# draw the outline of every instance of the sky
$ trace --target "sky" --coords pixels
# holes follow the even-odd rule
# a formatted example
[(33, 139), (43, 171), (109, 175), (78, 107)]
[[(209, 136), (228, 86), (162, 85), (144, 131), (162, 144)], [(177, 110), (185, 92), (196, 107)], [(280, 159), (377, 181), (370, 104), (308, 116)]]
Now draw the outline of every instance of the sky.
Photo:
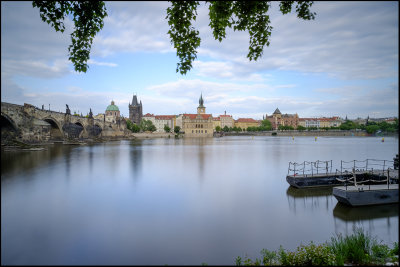
[(68, 47), (71, 42), (70, 34), (74, 26), (70, 17), (65, 20), (66, 29), (65, 33), (57, 32), (40, 18), (39, 9), (32, 7), (32, 2), (1, 1), (1, 101), (16, 104), (28, 103), (38, 107), (65, 112), (67, 103), (72, 111), (85, 115), (92, 109), (93, 114), (103, 113), (113, 99), (124, 117), (130, 116), (128, 106), (134, 94), (143, 102), (143, 114), (150, 113), (157, 115), (178, 115), (184, 113), (196, 113), (199, 98), (202, 93), (207, 113), (217, 116), (225, 113), (232, 115), (234, 119), (243, 118), (261, 119), (265, 115), (271, 115), (277, 107), (283, 113), (298, 114), (300, 118), (340, 116), (351, 119), (366, 118), (398, 117), (399, 6), (398, 2), (370, 1), (360, 2), (314, 2), (310, 10), (316, 13), (315, 20), (306, 21), (297, 18), (293, 9), (291, 14), (282, 15), (276, 2), (272, 3), (270, 17), (272, 32), (269, 46), (265, 47), (262, 57), (256, 61), (249, 61), (247, 57), (249, 42), (249, 33), (227, 29), (227, 37), (221, 42), (214, 39), (209, 24), (208, 5), (201, 1), (194, 27), (200, 32), (201, 43), (192, 69), (185, 75), (176, 72), (178, 58), (167, 33), (169, 29), (165, 10), (170, 6), (169, 2), (134, 1), (106, 2), (108, 16), (104, 19), (104, 28), (95, 36), (86, 73), (75, 72), (72, 63), (68, 61)]

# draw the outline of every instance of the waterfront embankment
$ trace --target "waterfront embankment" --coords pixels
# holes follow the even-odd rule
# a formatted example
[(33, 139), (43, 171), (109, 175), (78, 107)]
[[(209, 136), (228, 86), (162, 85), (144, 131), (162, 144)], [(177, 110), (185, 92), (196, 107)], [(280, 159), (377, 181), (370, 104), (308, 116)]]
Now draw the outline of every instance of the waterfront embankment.
[[(274, 131), (252, 132), (224, 132), (223, 135), (228, 136), (275, 136), (273, 135), (280, 136), (330, 136), (334, 137), (343, 136), (355, 136), (362, 137), (377, 136), (373, 134), (369, 134), (365, 131), (345, 131), (341, 130), (323, 131), (314, 130), (312, 131), (299, 131), (295, 130), (291, 131), (290, 130), (282, 131)], [(389, 136), (398, 137), (398, 133), (392, 133), (388, 134), (384, 134), (383, 136)]]

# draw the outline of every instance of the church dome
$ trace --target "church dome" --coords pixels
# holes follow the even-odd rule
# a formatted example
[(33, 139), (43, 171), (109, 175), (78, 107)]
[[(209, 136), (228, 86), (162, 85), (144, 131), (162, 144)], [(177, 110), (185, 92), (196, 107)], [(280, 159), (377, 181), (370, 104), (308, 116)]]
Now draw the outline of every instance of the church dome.
[(106, 111), (119, 111), (119, 108), (115, 105), (114, 101), (111, 101), (111, 105), (107, 106)]

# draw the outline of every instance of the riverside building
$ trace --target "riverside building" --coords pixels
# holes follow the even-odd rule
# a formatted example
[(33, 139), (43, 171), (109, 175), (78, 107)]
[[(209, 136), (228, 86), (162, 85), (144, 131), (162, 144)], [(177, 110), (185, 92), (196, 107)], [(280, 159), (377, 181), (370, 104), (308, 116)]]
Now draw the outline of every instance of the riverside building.
[(276, 130), (281, 126), (291, 126), (295, 129), (297, 128), (299, 120), (299, 117), (297, 113), (295, 114), (282, 114), (278, 108), (277, 107), (273, 114), (269, 116), (267, 114), (265, 118), (265, 119), (269, 120), (272, 124), (272, 128)]
[(211, 114), (205, 114), (206, 107), (204, 105), (204, 101), (201, 94), (199, 101), (199, 105), (197, 108), (197, 114), (182, 114), (182, 129), (185, 133), (185, 137), (213, 137), (213, 129), (214, 131), (213, 122), (213, 118)]

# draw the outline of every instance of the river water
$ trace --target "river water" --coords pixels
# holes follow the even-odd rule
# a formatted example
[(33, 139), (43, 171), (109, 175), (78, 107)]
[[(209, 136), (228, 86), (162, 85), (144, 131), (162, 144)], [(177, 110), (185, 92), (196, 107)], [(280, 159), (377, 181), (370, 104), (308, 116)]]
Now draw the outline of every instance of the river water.
[(398, 151), (398, 137), (386, 137), (383, 143), (378, 137), (309, 137), (298, 137), (244, 136), (240, 137), (231, 136), (220, 138), (198, 139), (151, 139), (128, 141), (116, 141), (85, 146), (51, 145), (44, 151), (16, 152), (1, 152), (1, 264), (19, 264), (98, 264), (169, 265), (176, 264), (199, 265), (203, 263), (233, 265), (237, 256), (254, 258), (259, 257), (261, 249), (278, 250), (280, 245), (289, 250), (310, 242), (323, 243), (336, 234), (350, 234), (355, 226), (360, 227), (392, 247), (399, 237), (398, 204), (361, 208), (352, 208), (339, 204), (331, 193), (331, 189), (301, 190), (289, 187), (286, 178), (289, 162), (332, 160), (334, 168), (340, 168), (340, 160), (392, 159)]

